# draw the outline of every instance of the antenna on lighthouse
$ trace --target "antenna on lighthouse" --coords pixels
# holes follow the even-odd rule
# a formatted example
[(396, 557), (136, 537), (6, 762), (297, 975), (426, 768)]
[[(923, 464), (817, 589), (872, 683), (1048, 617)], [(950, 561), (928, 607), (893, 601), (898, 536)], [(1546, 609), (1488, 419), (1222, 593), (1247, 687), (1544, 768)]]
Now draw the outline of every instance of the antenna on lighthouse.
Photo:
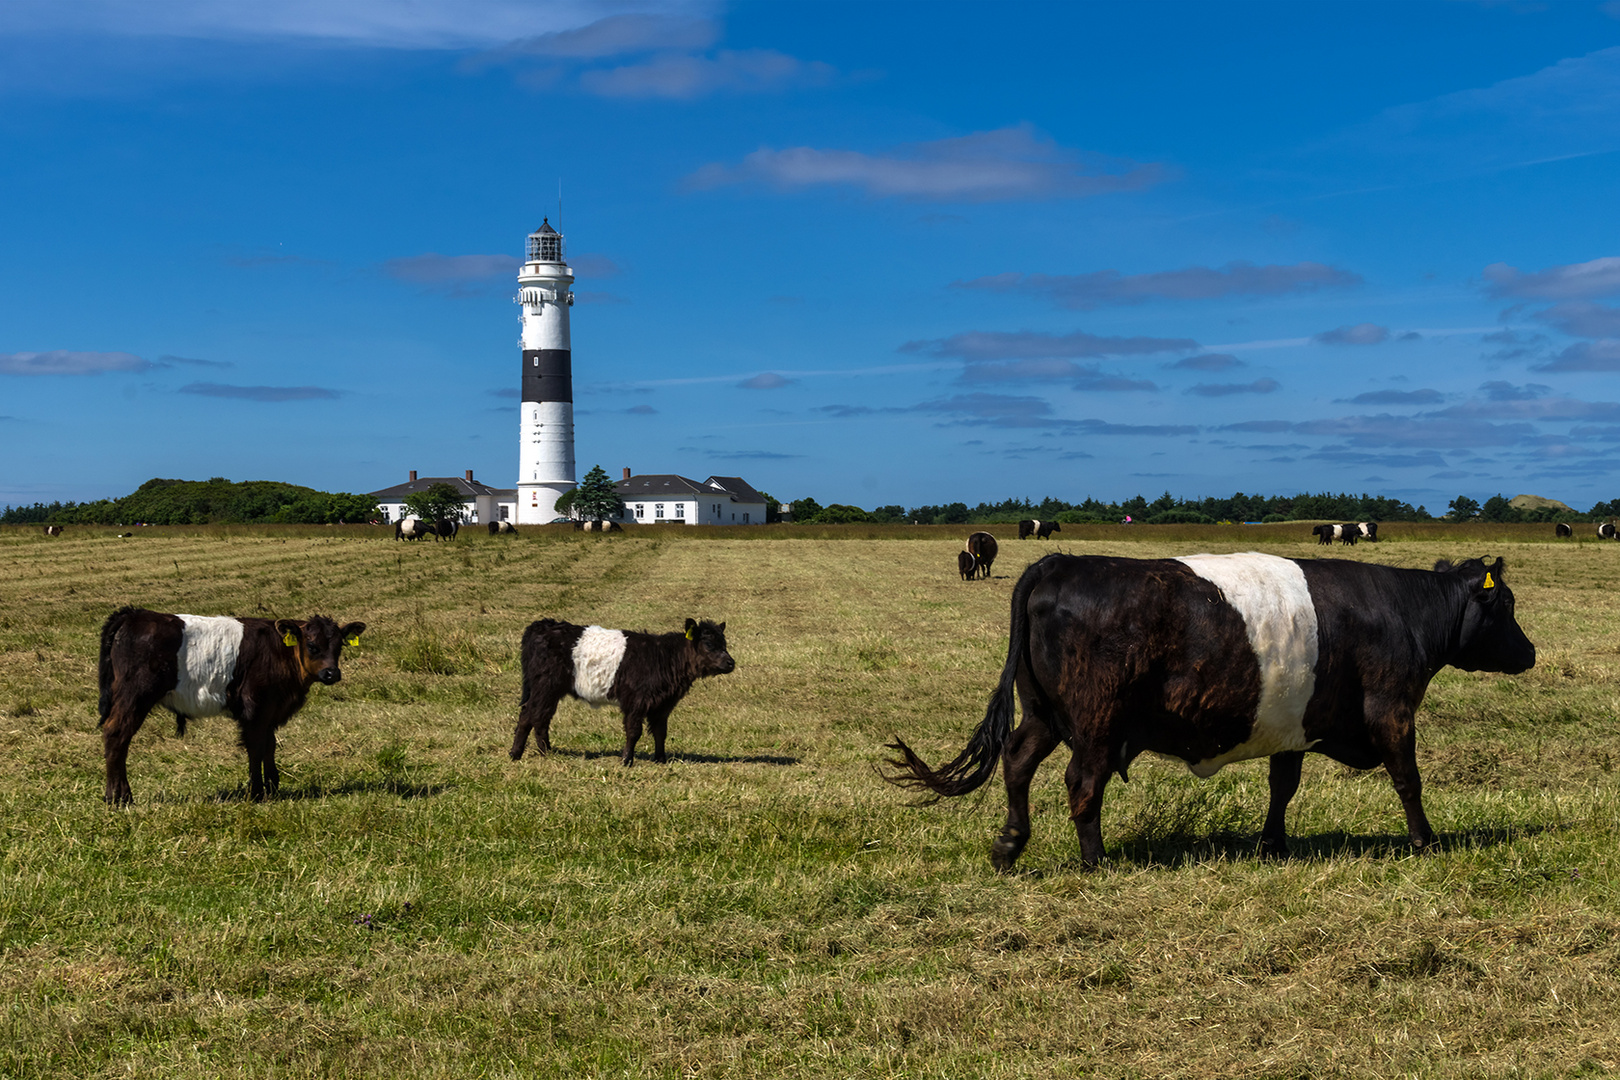
[(562, 206), (563, 202), (562, 191), (562, 181), (559, 177), (558, 214), (559, 218), (558, 229), (560, 233), (563, 221), (562, 214)]

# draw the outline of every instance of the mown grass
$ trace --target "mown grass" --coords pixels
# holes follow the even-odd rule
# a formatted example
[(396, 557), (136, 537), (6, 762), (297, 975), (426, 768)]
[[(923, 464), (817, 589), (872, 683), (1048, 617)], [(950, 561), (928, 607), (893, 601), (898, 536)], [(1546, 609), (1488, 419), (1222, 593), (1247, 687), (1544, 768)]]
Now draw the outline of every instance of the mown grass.
[[(581, 537), (560, 531), (409, 545), (358, 527), (79, 529), (51, 541), (30, 530), (0, 530), (0, 1076), (952, 1076), (1564, 1076), (1620, 1069), (1620, 898), (1614, 861), (1620, 808), (1620, 629), (1613, 611), (1620, 545), (1551, 540), (1541, 528), (1395, 530), (1377, 547), (1317, 550), (1302, 527), (1073, 527), (1044, 544), (1005, 537), (993, 580), (963, 585), (954, 572), (960, 528), (810, 527)], [(1519, 677), (1441, 673), (1418, 724), (1427, 802), (1444, 851), (1412, 857), (1388, 778), (1312, 759), (1290, 817), (1296, 859), (1266, 864), (1253, 855), (1267, 794), (1263, 762), (1234, 766), (1205, 782), (1168, 763), (1140, 760), (1106, 798), (1106, 867), (1081, 873), (1056, 755), (1035, 785), (1035, 835), (1014, 878), (991, 874), (986, 849), (1005, 812), (999, 789), (924, 809), (873, 775), (885, 741), (898, 732), (933, 761), (956, 752), (977, 722), (1004, 655), (1008, 594), (1025, 563), (1055, 548), (1145, 556), (1246, 549), (1423, 566), (1438, 558), (1503, 553), (1539, 665)], [(196, 721), (183, 739), (155, 712), (131, 752), (132, 810), (103, 807), (94, 672), (99, 623), (123, 602), (180, 611), (363, 619), (370, 627), (337, 688), (320, 689), (282, 734), (283, 799), (258, 806), (244, 799), (246, 767), (228, 720)], [(509, 762), (521, 628), (540, 615), (661, 631), (689, 616), (726, 620), (737, 672), (698, 685), (671, 719), (670, 765), (618, 766), (618, 714), (565, 702), (553, 727), (554, 754)]]

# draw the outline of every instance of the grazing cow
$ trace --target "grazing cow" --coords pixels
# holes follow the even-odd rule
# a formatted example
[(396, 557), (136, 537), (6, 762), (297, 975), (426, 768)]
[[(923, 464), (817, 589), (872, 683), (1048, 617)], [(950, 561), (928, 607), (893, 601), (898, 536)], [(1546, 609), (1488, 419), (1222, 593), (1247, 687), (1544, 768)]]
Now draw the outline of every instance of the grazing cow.
[(581, 530), (589, 532), (623, 532), (622, 527), (619, 523), (598, 519), (587, 521), (576, 521), (575, 526), (576, 531)]
[(1318, 545), (1330, 545), (1334, 537), (1334, 526), (1330, 524), (1320, 524), (1312, 528), (1312, 535), (1316, 536)]
[(979, 573), (988, 580), (991, 573), (991, 568), (998, 552), (998, 545), (994, 537), (986, 531), (971, 533), (966, 542), (966, 550), (974, 555)]
[(1598, 523), (1596, 531), (1597, 535), (1600, 539), (1616, 539), (1617, 535), (1615, 523), (1610, 522)]
[(45, 525), (43, 535), (53, 537), (62, 535), (63, 527), (59, 525)]
[(1060, 524), (1054, 521), (1028, 520), (1019, 522), (1019, 539), (1026, 539), (1032, 534), (1041, 539), (1049, 538), (1052, 532), (1061, 531)]
[(1377, 542), (1377, 534), (1378, 522), (1362, 522), (1357, 524), (1360, 539), (1364, 539), (1370, 542)]
[[(1413, 720), (1431, 678), (1443, 666), (1518, 674), (1534, 665), (1535, 650), (1514, 619), (1514, 598), (1503, 578), (1503, 561), (1437, 562), (1434, 572), (1336, 560), (1293, 560), (1251, 553), (1156, 560), (1050, 555), (1029, 567), (1014, 588), (1008, 656), (984, 719), (961, 754), (935, 771), (898, 739), (890, 782), (954, 797), (977, 789), (1003, 762), (1009, 806), (1006, 824), (990, 853), (997, 870), (1010, 871), (1030, 836), (1029, 785), (1038, 765), (1062, 742), (1072, 749), (1066, 780), (1084, 865), (1094, 868), (1104, 856), (1099, 814), (1106, 782), (1144, 751), (1182, 760), (1201, 778), (1232, 762), (1270, 756), (1270, 807), (1259, 842), (1264, 855), (1286, 855), (1285, 809), (1299, 783), (1304, 751), (1316, 751), (1359, 770), (1385, 765), (1403, 806), (1412, 843), (1421, 850), (1435, 840), (1421, 803)], [(1023, 722), (1012, 729), (1014, 685), (1023, 704)]]
[(488, 530), (490, 535), (511, 534), (517, 533), (515, 527), (511, 522), (502, 520), (503, 521), (492, 521), (488, 523)]
[(439, 518), (429, 528), (430, 532), (435, 535), (435, 539), (454, 540), (458, 534), (460, 525), (459, 519), (453, 519)]
[(235, 719), (249, 759), (250, 794), (256, 802), (277, 791), (280, 777), (275, 763), (276, 731), (301, 708), (314, 682), (332, 685), (340, 680), (339, 658), (344, 644), (355, 646), (366, 625), (357, 621), (340, 627), (331, 619), (317, 614), (306, 620), (218, 617), (160, 613), (126, 606), (110, 615), (102, 628), (99, 667), (99, 713), (106, 768), (105, 800), (122, 805), (133, 801), (125, 769), (129, 744), (152, 708), (160, 703), (177, 715), (177, 733), (183, 736), (188, 718), (215, 716), (228, 711)]
[(698, 678), (733, 672), (735, 664), (726, 647), (725, 624), (686, 619), (685, 631), (660, 634), (614, 630), (545, 619), (530, 624), (521, 642), (522, 698), (510, 756), (516, 761), (523, 755), (531, 728), (540, 753), (550, 751), (549, 727), (558, 703), (568, 695), (596, 707), (611, 700), (622, 710), (625, 738), (622, 765), (632, 766), (634, 748), (645, 724), (655, 740), (654, 761), (664, 763), (668, 715)]
[(977, 577), (978, 563), (974, 554), (968, 550), (963, 550), (957, 554), (959, 575), (964, 582), (973, 580)]
[(1560, 522), (1555, 525), (1555, 536), (1559, 538), (1573, 537), (1573, 530), (1570, 523)]
[(395, 539), (413, 541), (418, 540), (433, 532), (433, 527), (428, 523), (417, 517), (408, 517), (395, 521)]

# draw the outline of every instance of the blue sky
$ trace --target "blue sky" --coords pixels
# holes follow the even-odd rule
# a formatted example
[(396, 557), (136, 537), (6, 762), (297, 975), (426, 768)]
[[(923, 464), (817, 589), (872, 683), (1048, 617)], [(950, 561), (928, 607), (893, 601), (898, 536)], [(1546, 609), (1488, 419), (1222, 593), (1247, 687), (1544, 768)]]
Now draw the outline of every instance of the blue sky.
[(1005, 499), (1371, 491), (1442, 509), (1455, 495), (1538, 493), (1584, 508), (1620, 494), (1620, 3), (1488, 4), (737, 4), (267, 0), (256, 3), (7, 0), (0, 21), (0, 504), (120, 496), (150, 477), (282, 479), (329, 490), (375, 491), (416, 471), (516, 483), (518, 355), (514, 276), (526, 233), (557, 213), (578, 278), (572, 319), (579, 466), (743, 477), (776, 496), (873, 506)]

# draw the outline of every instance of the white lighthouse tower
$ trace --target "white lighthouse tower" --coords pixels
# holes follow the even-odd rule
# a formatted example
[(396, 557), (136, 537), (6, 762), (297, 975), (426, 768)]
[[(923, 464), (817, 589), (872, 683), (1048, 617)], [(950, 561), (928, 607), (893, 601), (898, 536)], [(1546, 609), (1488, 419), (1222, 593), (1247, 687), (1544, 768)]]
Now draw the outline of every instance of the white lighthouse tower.
[(569, 311), (574, 302), (574, 274), (564, 261), (563, 236), (550, 226), (548, 218), (527, 240), (526, 258), (518, 276), (521, 311), (521, 346), (520, 469), (517, 487), (517, 523), (542, 524), (556, 518), (555, 501), (576, 486), (575, 470)]

